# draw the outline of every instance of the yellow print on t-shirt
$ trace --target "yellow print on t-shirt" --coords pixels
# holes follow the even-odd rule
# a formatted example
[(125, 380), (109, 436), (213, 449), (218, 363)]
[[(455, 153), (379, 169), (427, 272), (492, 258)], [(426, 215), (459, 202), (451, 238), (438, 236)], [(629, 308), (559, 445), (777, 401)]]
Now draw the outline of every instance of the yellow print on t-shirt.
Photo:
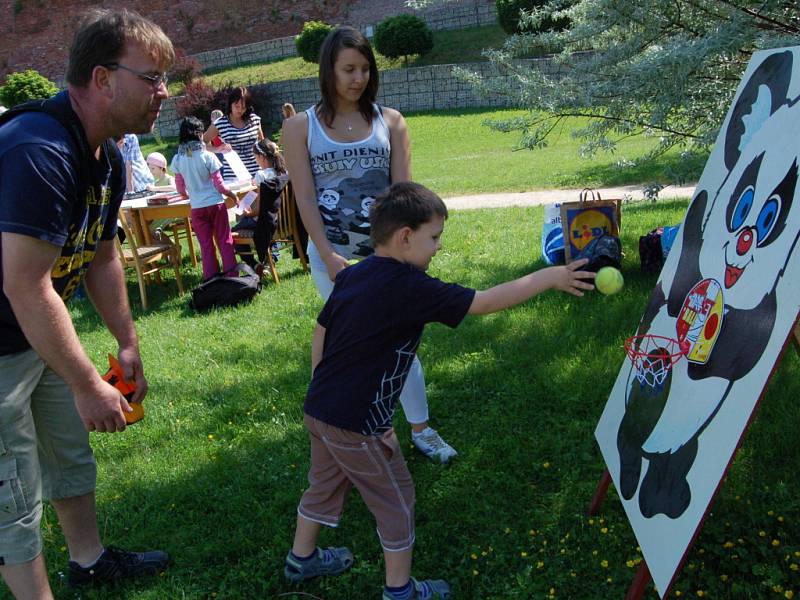
[(87, 205), (92, 206), (98, 205), (102, 206), (110, 204), (111, 191), (110, 187), (104, 185), (100, 187), (100, 193), (99, 202), (96, 195), (94, 186), (89, 186), (86, 197)]

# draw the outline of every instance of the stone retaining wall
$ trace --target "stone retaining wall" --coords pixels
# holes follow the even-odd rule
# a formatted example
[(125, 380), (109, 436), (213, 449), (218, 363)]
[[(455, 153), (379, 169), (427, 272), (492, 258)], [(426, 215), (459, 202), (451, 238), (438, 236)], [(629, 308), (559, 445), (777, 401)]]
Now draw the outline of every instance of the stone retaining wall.
[[(245, 45), (204, 52), (192, 56), (198, 61), (203, 69), (222, 69), (235, 66), (269, 61), (297, 55), (294, 36), (289, 36)], [(400, 9), (397, 12), (412, 12), (424, 19), (432, 30), (451, 30), (496, 24), (497, 20), (495, 2), (487, 3), (480, 0), (453, 2), (448, 5), (420, 12)], [(375, 24), (357, 24), (367, 36), (371, 37)]]
[[(454, 65), (433, 65), (385, 71), (381, 73), (379, 103), (406, 112), (426, 110), (440, 110), (460, 108), (509, 106), (509, 101), (506, 97), (485, 98), (477, 97), (470, 84), (453, 75)], [(264, 89), (270, 105), (260, 107), (259, 113), (265, 123), (265, 130), (277, 128), (281, 121), (281, 105), (285, 102), (292, 102), (299, 112), (318, 100), (319, 95), (317, 78), (302, 79), (250, 86)], [(180, 118), (175, 108), (176, 98), (170, 98), (162, 106), (162, 111), (156, 123), (156, 131), (163, 137), (176, 137)], [(520, 60), (520, 63), (551, 75), (557, 75), (560, 68), (550, 57), (537, 59)], [(502, 78), (507, 76), (500, 74), (490, 62), (457, 65), (491, 78)]]

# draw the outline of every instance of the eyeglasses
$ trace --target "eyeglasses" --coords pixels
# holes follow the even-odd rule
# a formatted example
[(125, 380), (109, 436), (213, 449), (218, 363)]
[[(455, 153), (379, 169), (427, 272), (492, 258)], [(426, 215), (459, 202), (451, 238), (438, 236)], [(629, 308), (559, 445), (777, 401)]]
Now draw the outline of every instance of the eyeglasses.
[(157, 75), (153, 75), (142, 72), (114, 62), (100, 65), (111, 70), (121, 69), (132, 73), (141, 79), (150, 83), (153, 87), (155, 89), (159, 88), (162, 84), (166, 87), (168, 82), (168, 75), (165, 73)]

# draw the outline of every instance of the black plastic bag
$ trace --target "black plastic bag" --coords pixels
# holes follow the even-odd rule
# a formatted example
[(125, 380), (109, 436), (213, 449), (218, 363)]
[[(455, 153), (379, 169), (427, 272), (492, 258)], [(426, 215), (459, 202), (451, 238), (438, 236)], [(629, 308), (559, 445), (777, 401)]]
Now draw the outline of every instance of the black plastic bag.
[[(239, 263), (233, 270), (225, 273), (217, 273), (193, 290), (189, 306), (198, 311), (203, 311), (217, 307), (235, 306), (251, 300), (261, 289), (260, 277), (247, 264)], [(226, 276), (235, 271), (245, 273), (234, 277)]]

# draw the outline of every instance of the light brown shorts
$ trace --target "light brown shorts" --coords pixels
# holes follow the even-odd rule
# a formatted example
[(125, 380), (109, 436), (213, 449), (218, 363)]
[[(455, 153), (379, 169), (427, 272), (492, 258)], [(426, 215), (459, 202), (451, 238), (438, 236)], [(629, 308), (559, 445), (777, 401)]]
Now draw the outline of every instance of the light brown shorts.
[(14, 565), (30, 561), (41, 553), (42, 543), (39, 523), (42, 512), (42, 498), (57, 499), (83, 495), (95, 490), (96, 468), (87, 432), (78, 414), (71, 391), (62, 378), (48, 367), (32, 349), (28, 351), (0, 357), (0, 564)]
[(401, 551), (412, 547), (415, 538), (414, 527), (414, 512), (415, 496), (413, 482), (402, 454), (397, 437), (392, 429), (380, 436), (367, 436), (328, 425), (305, 414), (305, 420), (311, 443), (311, 465), (308, 477), (310, 486), (302, 496), (297, 513), (307, 519), (332, 527), (337, 527), (348, 491), (354, 485), (377, 521), (377, 531), (382, 547), (388, 551)]

